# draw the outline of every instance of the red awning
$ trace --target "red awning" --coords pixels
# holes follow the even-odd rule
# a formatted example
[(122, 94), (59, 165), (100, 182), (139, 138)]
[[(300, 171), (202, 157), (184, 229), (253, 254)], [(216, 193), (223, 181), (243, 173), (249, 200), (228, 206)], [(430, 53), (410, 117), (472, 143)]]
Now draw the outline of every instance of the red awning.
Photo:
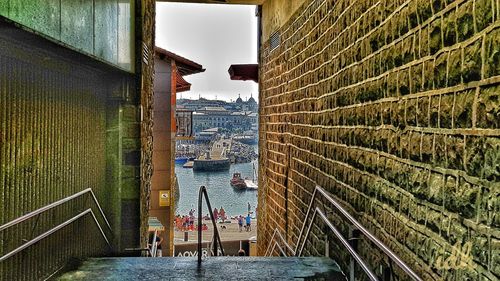
[(182, 76), (178, 70), (176, 73), (176, 91), (177, 93), (182, 92), (189, 91), (191, 86), (191, 84), (185, 80)]
[(241, 80), (243, 81), (252, 80), (257, 83), (258, 83), (258, 64), (235, 64), (231, 65), (228, 71), (230, 75), (230, 79), (233, 80)]

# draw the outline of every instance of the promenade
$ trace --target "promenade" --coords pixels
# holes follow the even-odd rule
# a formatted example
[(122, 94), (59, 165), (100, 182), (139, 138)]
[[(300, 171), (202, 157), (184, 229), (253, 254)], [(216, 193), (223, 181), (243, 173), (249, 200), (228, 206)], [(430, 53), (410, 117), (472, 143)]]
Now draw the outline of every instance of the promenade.
[[(244, 228), (240, 233), (238, 226), (237, 220), (231, 220), (231, 223), (217, 223), (218, 230), (222, 241), (247, 240), (252, 237), (256, 237), (257, 233), (257, 220), (252, 218), (251, 227), (252, 231), (246, 232)], [(184, 231), (180, 231), (175, 228), (174, 243), (175, 245), (197, 242), (197, 231), (188, 231), (188, 242), (184, 241)], [(210, 220), (203, 220), (203, 223), (207, 224), (209, 230), (203, 231), (203, 241), (206, 242), (211, 241), (213, 236), (213, 226)], [(224, 226), (225, 228), (221, 227)], [(194, 222), (197, 223), (197, 221)]]

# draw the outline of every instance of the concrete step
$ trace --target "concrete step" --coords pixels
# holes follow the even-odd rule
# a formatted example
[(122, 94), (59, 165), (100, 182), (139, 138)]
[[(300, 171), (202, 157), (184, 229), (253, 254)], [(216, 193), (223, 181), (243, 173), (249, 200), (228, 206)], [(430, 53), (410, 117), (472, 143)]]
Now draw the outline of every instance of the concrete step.
[(77, 270), (63, 274), (56, 280), (168, 280), (249, 280), (347, 280), (337, 265), (332, 259), (320, 257), (210, 257), (203, 261), (202, 266), (198, 268), (196, 258), (147, 258), (94, 258), (84, 261)]

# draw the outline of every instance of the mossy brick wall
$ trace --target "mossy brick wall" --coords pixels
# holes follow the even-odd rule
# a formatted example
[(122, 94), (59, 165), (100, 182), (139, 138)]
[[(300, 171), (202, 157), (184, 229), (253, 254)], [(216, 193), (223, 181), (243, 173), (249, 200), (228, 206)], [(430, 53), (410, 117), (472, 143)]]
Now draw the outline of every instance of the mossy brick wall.
[[(500, 274), (500, 0), (413, 0), (348, 1), (344, 0), (310, 0), (297, 10), (287, 23), (279, 28), (282, 43), (272, 51), (267, 39), (261, 48), (260, 69), (260, 169), (259, 252), (264, 253), (273, 230), (278, 228), (292, 245), (296, 243), (315, 184), (324, 187), (373, 233), (409, 264), (425, 280), (498, 280)], [(318, 222), (311, 239), (306, 243), (306, 254), (323, 254), (325, 228)], [(363, 239), (359, 253), (373, 265), (378, 264), (382, 255)], [(347, 227), (335, 213), (329, 216), (345, 234)], [(329, 251), (340, 257), (340, 263), (345, 267), (346, 255), (340, 251)], [(328, 209), (328, 205), (318, 201), (315, 205)], [(331, 243), (330, 247), (335, 250), (338, 244)]]

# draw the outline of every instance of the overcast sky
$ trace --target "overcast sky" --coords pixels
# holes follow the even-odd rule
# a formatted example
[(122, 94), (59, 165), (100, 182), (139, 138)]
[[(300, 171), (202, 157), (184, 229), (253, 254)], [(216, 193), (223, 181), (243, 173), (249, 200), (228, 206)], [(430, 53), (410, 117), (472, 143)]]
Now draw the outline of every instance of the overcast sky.
[(227, 70), (231, 64), (257, 63), (257, 19), (255, 15), (255, 6), (235, 5), (193, 4), (157, 2), (156, 19), (156, 45), (201, 64), (207, 70), (203, 73), (186, 76), (185, 79), (192, 84), (191, 91), (182, 93), (182, 98), (193, 98), (197, 99), (199, 95), (206, 98), (216, 98), (226, 100), (235, 100), (239, 93), (245, 101), (252, 93), (254, 98), (258, 99), (258, 88), (257, 83), (250, 81), (231, 81)]

